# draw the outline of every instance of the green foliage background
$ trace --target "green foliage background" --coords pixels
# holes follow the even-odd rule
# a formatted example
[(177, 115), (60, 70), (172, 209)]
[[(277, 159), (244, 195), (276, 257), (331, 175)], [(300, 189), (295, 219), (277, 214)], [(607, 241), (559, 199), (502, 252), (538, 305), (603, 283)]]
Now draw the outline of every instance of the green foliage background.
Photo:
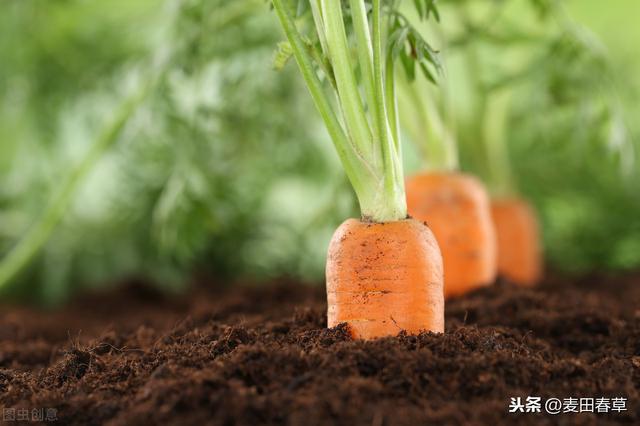
[[(208, 0), (158, 1), (7, 0), (0, 3), (0, 255), (7, 253), (35, 222), (72, 169), (80, 161), (123, 99), (163, 69), (156, 85), (131, 116), (115, 143), (94, 163), (45, 247), (3, 293), (56, 304), (81, 287), (105, 286), (131, 275), (148, 277), (168, 289), (180, 289), (194, 272), (209, 273), (224, 282), (238, 280), (263, 281), (275, 276), (290, 275), (314, 282), (322, 279), (326, 245), (337, 224), (355, 213), (355, 202), (328, 139), (293, 64), (280, 71), (272, 70), (273, 53), (281, 35), (275, 18), (263, 0)], [(543, 218), (548, 258), (554, 267), (582, 272), (597, 269), (617, 270), (640, 266), (640, 179), (637, 169), (621, 167), (621, 158), (589, 132), (581, 143), (568, 143), (586, 125), (563, 120), (561, 114), (551, 114), (533, 98), (524, 96), (513, 112), (510, 153), (521, 191), (533, 199)], [(623, 104), (625, 122), (638, 152), (637, 87), (640, 72), (639, 31), (633, 20), (640, 8), (634, 0), (617, 0), (606, 5), (596, 0), (574, 0), (568, 3), (577, 20), (591, 25), (610, 49), (610, 59)], [(409, 170), (417, 170), (416, 152), (407, 148)], [(477, 169), (472, 160), (462, 163), (469, 170)], [(531, 120), (531, 111), (538, 111), (539, 121)], [(442, 13), (442, 25), (447, 26), (447, 13)]]

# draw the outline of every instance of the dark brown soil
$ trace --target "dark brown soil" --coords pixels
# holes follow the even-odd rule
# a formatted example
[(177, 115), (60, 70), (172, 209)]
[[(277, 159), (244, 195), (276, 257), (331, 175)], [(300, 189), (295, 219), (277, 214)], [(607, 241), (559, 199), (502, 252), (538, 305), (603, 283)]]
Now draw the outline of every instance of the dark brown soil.
[[(27, 308), (5, 307), (0, 312), (0, 405), (3, 409), (52, 408), (60, 424), (146, 424), (198, 425), (203, 424), (248, 425), (269, 424), (312, 425), (539, 424), (640, 424), (640, 277), (593, 278), (571, 283), (557, 278), (534, 290), (520, 289), (502, 283), (448, 303), (445, 335), (402, 336), (369, 342), (351, 341), (343, 328), (326, 330), (323, 288), (281, 284), (260, 288), (244, 288), (227, 291), (196, 289), (191, 296), (168, 300), (138, 285), (82, 299), (59, 312), (43, 312)], [(603, 414), (508, 414), (510, 397), (627, 397), (627, 412)]]

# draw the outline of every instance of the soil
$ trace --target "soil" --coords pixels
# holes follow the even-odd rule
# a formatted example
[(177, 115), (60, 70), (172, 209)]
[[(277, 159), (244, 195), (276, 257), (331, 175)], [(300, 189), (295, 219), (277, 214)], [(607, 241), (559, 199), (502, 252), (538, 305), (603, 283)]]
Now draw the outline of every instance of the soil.
[[(553, 279), (532, 290), (501, 283), (447, 303), (445, 335), (400, 336), (368, 342), (351, 340), (343, 326), (327, 330), (323, 288), (287, 283), (230, 289), (199, 286), (187, 296), (167, 298), (136, 282), (107, 292), (79, 299), (63, 310), (48, 312), (22, 307), (0, 307), (0, 405), (4, 411), (47, 407), (60, 424), (134, 425), (139, 424), (197, 425), (202, 424), (245, 425), (271, 424), (312, 425), (533, 424), (640, 424), (640, 275), (622, 277), (595, 277), (579, 280)], [(507, 413), (511, 397), (539, 396), (543, 398), (627, 397), (627, 411), (619, 413), (575, 413), (559, 414)]]

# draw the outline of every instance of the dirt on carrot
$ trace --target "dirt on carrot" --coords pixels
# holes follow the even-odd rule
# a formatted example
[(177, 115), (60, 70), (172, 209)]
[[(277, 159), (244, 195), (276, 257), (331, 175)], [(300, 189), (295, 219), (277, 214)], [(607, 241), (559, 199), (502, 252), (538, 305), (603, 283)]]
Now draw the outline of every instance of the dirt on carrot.
[[(326, 330), (325, 290), (322, 286), (310, 287), (292, 283), (228, 290), (201, 286), (186, 296), (170, 300), (140, 286), (132, 285), (106, 293), (80, 299), (56, 313), (5, 306), (0, 311), (0, 404), (4, 409), (45, 408), (63, 424), (162, 425), (238, 424), (342, 425), (491, 424), (639, 424), (640, 414), (640, 274), (623, 278), (597, 277), (571, 282), (558, 278), (532, 289), (500, 284), (452, 300), (447, 306), (446, 334), (392, 337), (373, 341), (353, 341), (344, 326)], [(508, 414), (510, 397), (539, 396), (543, 398), (627, 397), (627, 411), (619, 413)]]

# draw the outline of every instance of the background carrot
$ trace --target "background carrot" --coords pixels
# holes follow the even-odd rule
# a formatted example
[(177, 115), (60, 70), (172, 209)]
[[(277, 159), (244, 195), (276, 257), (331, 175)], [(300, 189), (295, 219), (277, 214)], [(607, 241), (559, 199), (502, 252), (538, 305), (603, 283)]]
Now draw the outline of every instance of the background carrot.
[(490, 213), (489, 199), (486, 191), (480, 181), (471, 176), (456, 172), (448, 173), (424, 173), (409, 178), (406, 185), (408, 210), (410, 215), (419, 220), (426, 221), (435, 235), (443, 255), (445, 284), (444, 289), (445, 297), (459, 295), (479, 287), (489, 285), (494, 281), (496, 273), (496, 254), (495, 233)]
[[(514, 282), (530, 285), (541, 278), (542, 266), (538, 229), (534, 214), (526, 204), (525, 197), (535, 197), (536, 205), (544, 206), (545, 223), (560, 232), (549, 232), (548, 249), (552, 258), (570, 258), (572, 252), (584, 251), (590, 259), (612, 259), (608, 253), (616, 252), (598, 247), (594, 223), (617, 222), (607, 210), (616, 203), (613, 197), (607, 201), (591, 203), (586, 192), (594, 193), (600, 176), (609, 183), (628, 181), (635, 155), (628, 129), (628, 119), (622, 111), (619, 93), (606, 49), (592, 33), (569, 16), (563, 2), (548, 2), (541, 8), (541, 2), (529, 2), (521, 8), (503, 9), (490, 27), (486, 26), (486, 11), (467, 7), (456, 10), (461, 26), (441, 26), (441, 39), (450, 43), (445, 46), (448, 73), (455, 96), (449, 96), (450, 103), (442, 103), (438, 109), (446, 117), (451, 113), (460, 150), (460, 163), (464, 169), (480, 177), (486, 184), (492, 196), (500, 199), (519, 200), (508, 207), (502, 201), (493, 209), (499, 236), (498, 262), (500, 273)], [(605, 176), (599, 171), (605, 162), (616, 165), (623, 174)], [(582, 184), (584, 175), (594, 176), (587, 188)], [(587, 115), (589, 124), (588, 130), (583, 124)], [(572, 174), (579, 177), (574, 180), (564, 177)], [(623, 225), (623, 232), (635, 232)], [(445, 280), (448, 279), (445, 253)]]
[(542, 277), (543, 265), (541, 243), (539, 237), (539, 226), (534, 210), (524, 199), (518, 198), (493, 199), (491, 207), (497, 237), (498, 257), (498, 274), (514, 283), (522, 285), (533, 285)]
[(416, 148), (420, 151), (426, 172), (412, 176), (406, 183), (407, 200), (409, 214), (421, 221), (426, 221), (434, 233), (442, 252), (444, 265), (444, 298), (459, 295), (479, 287), (491, 284), (495, 279), (496, 263), (495, 235), (491, 219), (489, 199), (484, 186), (478, 179), (460, 172), (459, 156), (455, 123), (451, 110), (451, 88), (447, 79), (442, 78), (441, 89), (436, 92), (428, 80), (415, 78), (413, 82), (401, 79), (401, 102), (403, 127), (409, 134)]
[(354, 338), (370, 338), (395, 335), (402, 330), (412, 333), (423, 331), (444, 332), (444, 303), (442, 285), (442, 260), (438, 245), (431, 231), (422, 223), (412, 219), (381, 224), (367, 223), (350, 218), (338, 228), (330, 243), (326, 270), (328, 306), (328, 326), (332, 327), (346, 321)]

